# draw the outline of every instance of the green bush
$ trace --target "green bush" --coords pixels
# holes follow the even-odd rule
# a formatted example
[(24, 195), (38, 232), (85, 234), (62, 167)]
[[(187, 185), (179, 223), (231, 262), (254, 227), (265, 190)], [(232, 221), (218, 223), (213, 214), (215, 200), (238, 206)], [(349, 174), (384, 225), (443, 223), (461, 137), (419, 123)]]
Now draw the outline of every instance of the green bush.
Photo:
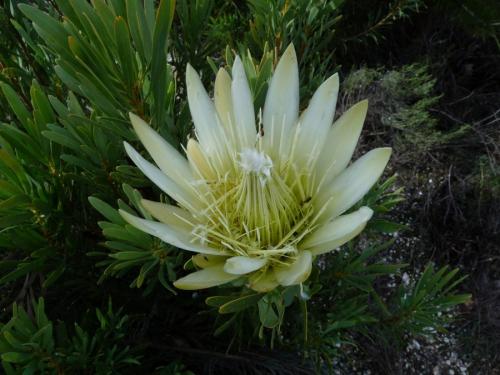
[[(123, 142), (140, 145), (127, 117), (130, 111), (139, 115), (179, 151), (193, 132), (186, 96), (185, 69), (190, 62), (208, 84), (219, 67), (231, 68), (238, 53), (242, 58), (255, 108), (261, 108), (278, 58), (289, 43), (294, 43), (299, 54), (302, 97), (308, 97), (325, 78), (341, 68), (336, 50), (350, 51), (348, 31), (337, 31), (357, 6), (345, 1), (250, 1), (242, 5), (218, 1), (65, 0), (26, 2), (11, 0), (1, 7), (0, 66), (0, 302), (0, 357), (6, 374), (131, 373), (188, 374), (181, 353), (190, 352), (200, 356), (214, 354), (224, 357), (225, 351), (270, 348), (297, 354), (318, 371), (332, 366), (331, 359), (341, 354), (337, 344), (363, 340), (405, 342), (411, 337), (429, 334), (429, 328), (444, 330), (448, 323), (441, 315), (471, 298), (457, 289), (463, 279), (455, 268), (428, 266), (413, 284), (400, 283), (402, 269), (410, 266), (381, 256), (394, 244), (387, 237), (407, 229), (390, 212), (405, 198), (395, 175), (378, 183), (355, 208), (368, 204), (375, 213), (364, 235), (317, 261), (319, 267), (305, 283), (256, 294), (239, 281), (207, 291), (192, 293), (177, 291), (172, 284), (185, 270), (196, 268), (186, 253), (126, 223), (117, 209), (152, 219), (141, 203), (142, 198), (161, 197), (162, 202), (172, 202), (126, 159)], [(426, 64), (413, 64), (391, 69), (360, 68), (343, 79), (340, 100), (342, 111), (366, 96), (371, 101), (368, 123), (382, 133), (400, 153), (408, 151), (422, 153), (466, 134), (468, 125), (442, 131), (431, 110), (441, 98)], [(409, 1), (376, 8), (367, 13), (371, 26), (362, 21), (352, 35), (357, 41), (417, 10), (420, 2)], [(399, 281), (389, 291), (379, 285), (389, 277)]]

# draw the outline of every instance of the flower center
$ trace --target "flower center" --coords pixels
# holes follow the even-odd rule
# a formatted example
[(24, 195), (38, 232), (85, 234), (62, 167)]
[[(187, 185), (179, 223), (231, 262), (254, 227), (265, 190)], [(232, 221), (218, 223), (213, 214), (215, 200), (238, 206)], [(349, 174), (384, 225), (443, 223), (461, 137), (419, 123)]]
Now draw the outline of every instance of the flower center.
[(273, 166), (273, 163), (269, 156), (262, 152), (260, 152), (255, 149), (244, 148), (240, 155), (240, 165), (243, 170), (248, 173), (252, 173), (256, 174), (259, 178), (262, 184), (264, 185), (271, 175), (271, 170)]
[[(303, 176), (296, 175), (291, 167), (286, 165), (276, 166), (271, 158), (263, 152), (256, 149), (242, 149), (233, 162), (234, 167), (223, 176), (209, 183), (209, 196), (207, 208), (203, 213), (204, 219), (201, 220), (207, 228), (202, 238), (213, 246), (232, 252), (237, 255), (266, 257), (281, 263), (284, 257), (295, 255), (296, 244), (308, 233), (312, 224), (313, 209), (309, 201), (304, 198)], [(201, 238), (198, 231), (196, 237)]]

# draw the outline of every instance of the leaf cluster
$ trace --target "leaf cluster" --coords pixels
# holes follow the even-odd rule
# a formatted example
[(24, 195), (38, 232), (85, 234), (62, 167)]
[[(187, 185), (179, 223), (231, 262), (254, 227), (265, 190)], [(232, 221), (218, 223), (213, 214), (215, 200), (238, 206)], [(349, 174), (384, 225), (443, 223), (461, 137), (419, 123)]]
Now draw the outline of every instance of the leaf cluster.
[[(382, 233), (394, 233), (405, 228), (391, 220), (389, 213), (402, 198), (402, 189), (396, 188), (395, 175), (379, 184), (358, 204), (371, 206), (376, 213), (364, 237), (318, 260), (318, 268), (307, 283), (260, 294), (248, 290), (240, 280), (209, 293), (176, 293), (170, 285), (190, 264), (185, 253), (126, 224), (116, 209), (150, 218), (140, 202), (143, 196), (169, 201), (126, 159), (122, 141), (140, 145), (128, 122), (128, 112), (138, 113), (178, 149), (191, 131), (183, 72), (188, 61), (200, 72), (204, 82), (211, 81), (219, 66), (230, 70), (237, 52), (242, 58), (257, 112), (263, 107), (268, 84), (279, 55), (293, 41), (299, 54), (302, 97), (309, 97), (326, 75), (338, 70), (336, 55), (349, 31), (339, 31), (357, 9), (350, 1), (250, 1), (243, 5), (216, 0), (176, 1), (132, 0), (64, 0), (25, 2), (10, 0), (1, 12), (0, 58), (0, 271), (1, 307), (12, 305), (12, 318), (7, 319), (8, 309), (1, 310), (5, 324), (0, 327), (0, 353), (5, 373), (106, 373), (135, 371), (140, 355), (150, 355), (140, 344), (130, 342), (129, 312), (97, 309), (95, 318), (88, 315), (103, 297), (113, 293), (113, 300), (125, 306), (134, 295), (128, 288), (107, 289), (116, 277), (124, 285), (142, 291), (142, 297), (171, 313), (156, 326), (162, 339), (187, 317), (175, 312), (198, 310), (204, 300), (216, 326), (208, 328), (200, 315), (190, 317), (193, 327), (184, 336), (229, 338), (241, 348), (270, 343), (300, 353), (320, 364), (338, 354), (338, 344), (385, 337), (401, 339), (405, 334), (427, 334), (428, 328), (441, 329), (447, 322), (441, 314), (469, 297), (456, 294), (456, 270), (428, 268), (416, 283), (400, 286), (392, 294), (379, 285), (388, 278), (397, 277), (404, 264), (389, 264), (380, 257), (388, 246), (369, 246)], [(433, 93), (434, 81), (424, 66), (410, 66), (387, 73), (368, 68), (348, 77), (346, 102), (364, 93), (382, 92), (385, 105), (380, 121), (407, 141), (424, 139), (433, 146), (455, 135), (440, 133), (428, 109), (440, 98)], [(363, 37), (418, 8), (419, 1), (403, 1), (369, 11), (369, 19), (376, 24)], [(76, 315), (80, 321), (71, 326), (48, 319), (43, 298), (31, 303), (35, 295), (45, 295), (53, 311)], [(172, 374), (183, 373), (183, 367), (174, 362), (157, 369), (158, 373)], [(59, 308), (80, 294), (85, 306)], [(25, 309), (15, 301), (28, 301)], [(147, 328), (149, 317), (141, 322)], [(150, 313), (149, 304), (141, 309)]]
[(9, 322), (0, 327), (0, 349), (3, 368), (6, 374), (67, 373), (79, 373), (112, 374), (124, 367), (131, 365), (140, 365), (139, 358), (126, 343), (125, 336), (129, 318), (120, 310), (114, 312), (110, 301), (107, 310), (103, 311), (96, 309), (92, 324), (88, 324), (93, 330), (86, 329), (75, 323), (70, 332), (67, 326), (62, 322), (55, 325), (46, 315), (44, 298), (32, 302), (32, 311), (26, 311), (22, 306), (13, 305), (13, 315)]
[(389, 127), (392, 131), (391, 137), (397, 149), (403, 153), (408, 152), (412, 155), (425, 153), (440, 146), (465, 136), (472, 129), (466, 124), (461, 124), (451, 129), (440, 129), (436, 116), (432, 112), (441, 98), (435, 91), (436, 79), (431, 75), (429, 65), (417, 63), (409, 65), (405, 65), (397, 69), (386, 71), (380, 69), (363, 67), (353, 71), (347, 76), (343, 86), (343, 106), (348, 106), (355, 102), (361, 97), (369, 97), (371, 109), (367, 122)]

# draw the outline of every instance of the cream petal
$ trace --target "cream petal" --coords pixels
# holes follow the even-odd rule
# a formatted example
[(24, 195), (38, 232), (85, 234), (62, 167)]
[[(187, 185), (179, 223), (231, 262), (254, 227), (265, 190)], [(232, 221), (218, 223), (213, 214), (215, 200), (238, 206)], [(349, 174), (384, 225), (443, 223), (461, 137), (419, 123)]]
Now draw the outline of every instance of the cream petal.
[(194, 218), (190, 212), (184, 209), (179, 207), (150, 200), (142, 199), (141, 203), (148, 212), (156, 219), (163, 223), (175, 228), (179, 228), (190, 231), (198, 224), (197, 220)]
[(216, 76), (214, 88), (214, 100), (216, 109), (220, 119), (224, 127), (231, 132), (230, 129), (233, 127), (234, 121), (231, 92), (231, 78), (227, 71), (223, 68), (220, 68)]
[(199, 144), (196, 140), (190, 138), (187, 143), (186, 152), (191, 167), (195, 173), (199, 177), (208, 180), (212, 180), (212, 181), (216, 179), (216, 173), (210, 165)]
[(362, 207), (356, 211), (349, 214), (343, 215), (325, 224), (317, 229), (300, 244), (299, 248), (309, 250), (315, 256), (334, 250), (357, 236), (365, 227), (367, 223), (373, 215), (373, 211), (368, 207)]
[(196, 71), (188, 64), (186, 71), (186, 81), (188, 101), (191, 114), (195, 127), (198, 139), (203, 149), (209, 157), (213, 158), (221, 171), (225, 171), (225, 165), (229, 160), (227, 153), (227, 139), (213, 103), (209, 97)]
[(225, 272), (237, 275), (241, 275), (249, 273), (257, 270), (263, 267), (267, 263), (267, 259), (263, 258), (252, 258), (244, 256), (236, 256), (227, 259), (224, 268)]
[(142, 231), (154, 236), (165, 242), (182, 249), (204, 254), (223, 255), (225, 254), (221, 251), (201, 244), (192, 243), (191, 241), (193, 237), (190, 232), (172, 228), (165, 224), (140, 218), (129, 213), (123, 210), (119, 210), (120, 214), (127, 223)]
[(326, 207), (320, 216), (319, 220), (330, 220), (338, 216), (351, 207), (363, 197), (377, 181), (382, 174), (387, 164), (391, 154), (391, 148), (378, 148), (370, 151), (357, 160), (332, 181), (332, 183), (323, 187), (319, 193), (315, 204), (318, 211)]
[(254, 109), (252, 96), (243, 65), (238, 55), (233, 63), (232, 74), (233, 78), (231, 87), (232, 101), (235, 121), (237, 128), (235, 129), (239, 142), (240, 149), (252, 147), (255, 145), (257, 132), (256, 127)]
[(192, 260), (195, 265), (201, 268), (205, 268), (221, 264), (227, 259), (227, 258), (228, 257), (205, 254), (197, 254), (191, 257)]
[(178, 202), (183, 206), (193, 210), (200, 207), (200, 202), (198, 197), (192, 191), (180, 186), (156, 167), (147, 161), (131, 146), (126, 142), (124, 142), (126, 152), (135, 165), (156, 185), (163, 191)]
[(225, 272), (222, 264), (205, 268), (199, 271), (190, 274), (177, 280), (173, 283), (176, 288), (186, 290), (193, 290), (204, 289), (220, 285), (234, 280), (238, 278), (238, 275), (232, 275)]
[(324, 183), (328, 183), (336, 176), (345, 169), (351, 159), (357, 143), (366, 117), (368, 106), (368, 100), (363, 100), (353, 106), (338, 119), (331, 128), (327, 136), (317, 164), (317, 170), (323, 177)]
[(264, 136), (262, 141), (264, 149), (269, 156), (274, 157), (287, 154), (290, 143), (292, 126), (296, 123), (298, 117), (299, 101), (299, 77), (297, 59), (294, 47), (290, 44), (281, 58), (272, 77), (266, 97), (263, 113)]
[(317, 89), (310, 102), (307, 108), (302, 114), (300, 119), (296, 126), (299, 133), (297, 143), (295, 149), (295, 158), (303, 168), (310, 165), (317, 159), (325, 141), (333, 120), (339, 87), (339, 81), (338, 74), (334, 74), (328, 79)]
[(248, 282), (248, 287), (251, 289), (256, 291), (260, 293), (265, 293), (271, 291), (276, 288), (279, 284), (273, 271), (267, 271), (265, 272), (257, 272), (250, 276)]
[(193, 178), (187, 160), (173, 147), (144, 121), (139, 117), (132, 113), (129, 114), (130, 119), (136, 133), (152, 158), (161, 170), (168, 176), (177, 181), (181, 180), (188, 184), (192, 182)]
[(305, 250), (299, 251), (299, 253), (297, 258), (294, 263), (284, 266), (280, 266), (275, 269), (274, 273), (279, 284), (286, 286), (294, 285), (299, 284), (303, 282), (309, 277), (312, 267), (312, 252)]

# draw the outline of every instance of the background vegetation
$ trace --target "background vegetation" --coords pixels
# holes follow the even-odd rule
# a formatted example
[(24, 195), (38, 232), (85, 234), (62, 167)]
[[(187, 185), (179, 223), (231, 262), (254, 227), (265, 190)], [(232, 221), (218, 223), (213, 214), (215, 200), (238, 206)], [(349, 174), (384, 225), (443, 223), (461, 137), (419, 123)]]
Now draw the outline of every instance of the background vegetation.
[[(106, 0), (5, 0), (0, 3), (0, 323), (0, 356), (6, 374), (138, 374), (268, 373), (497, 374), (500, 367), (500, 204), (499, 151), (500, 137), (500, 5), (494, 0), (397, 0), (384, 2), (339, 0), (160, 1)], [(305, 289), (291, 288), (261, 297), (238, 292), (231, 288), (193, 293), (176, 291), (171, 285), (188, 260), (185, 254), (125, 224), (115, 209), (143, 212), (139, 197), (159, 197), (159, 193), (127, 160), (121, 142), (138, 143), (126, 116), (129, 111), (140, 114), (179, 150), (192, 131), (184, 84), (184, 70), (189, 61), (200, 73), (209, 90), (218, 67), (231, 65), (236, 52), (243, 57), (257, 109), (262, 105), (272, 67), (288, 44), (294, 42), (300, 63), (302, 108), (321, 81), (338, 70), (342, 81), (337, 116), (361, 99), (368, 98), (371, 106), (357, 153), (388, 144), (395, 150), (385, 179), (365, 199), (377, 212), (365, 236), (320, 261), (321, 272), (314, 274)]]

